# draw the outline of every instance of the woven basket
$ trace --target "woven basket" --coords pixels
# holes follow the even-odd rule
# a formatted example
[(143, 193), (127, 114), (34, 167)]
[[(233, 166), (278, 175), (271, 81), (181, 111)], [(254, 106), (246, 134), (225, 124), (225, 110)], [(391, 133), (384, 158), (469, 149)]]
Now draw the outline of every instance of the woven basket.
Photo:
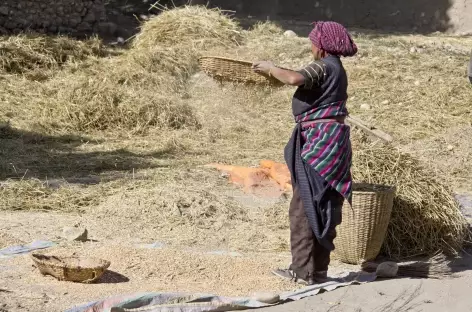
[(209, 56), (204, 56), (199, 59), (199, 61), (202, 71), (216, 80), (258, 84), (282, 85), (282, 83), (276, 79), (263, 74), (257, 73), (252, 70), (252, 63), (250, 62), (225, 58)]
[(44, 275), (50, 275), (55, 277), (59, 280), (86, 283), (90, 283), (95, 281), (100, 278), (110, 265), (110, 262), (102, 259), (78, 257), (61, 257), (49, 256), (38, 254), (31, 254), (32, 259), (41, 273)]
[(341, 225), (337, 227), (337, 236), (334, 243), (336, 247), (334, 252), (342, 262), (353, 264), (358, 264), (375, 259), (378, 255), (380, 251), (386, 235), (391, 215), (395, 193), (395, 188), (387, 186), (367, 184), (355, 184), (353, 190), (352, 207), (346, 202), (343, 208)]

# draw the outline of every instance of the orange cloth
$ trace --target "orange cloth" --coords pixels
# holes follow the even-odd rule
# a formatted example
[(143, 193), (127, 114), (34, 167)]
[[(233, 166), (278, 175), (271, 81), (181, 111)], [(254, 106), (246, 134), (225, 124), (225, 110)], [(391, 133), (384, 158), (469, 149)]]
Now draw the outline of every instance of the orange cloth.
[(248, 193), (256, 193), (257, 189), (265, 188), (267, 193), (273, 194), (277, 193), (280, 195), (284, 192), (292, 190), (290, 174), (288, 168), (285, 164), (279, 163), (269, 160), (262, 160), (260, 163), (260, 167), (252, 168), (248, 167), (214, 164), (208, 165), (211, 167), (228, 174), (230, 182), (242, 186), (244, 191)]

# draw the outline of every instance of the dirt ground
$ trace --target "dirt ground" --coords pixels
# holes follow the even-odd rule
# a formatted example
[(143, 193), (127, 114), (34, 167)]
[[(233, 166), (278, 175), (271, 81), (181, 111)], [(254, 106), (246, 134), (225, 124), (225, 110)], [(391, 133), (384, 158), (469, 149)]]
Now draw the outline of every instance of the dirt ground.
[[(36, 239), (48, 239), (57, 241), (58, 245), (43, 252), (58, 255), (83, 255), (103, 258), (112, 262), (111, 267), (97, 284), (88, 285), (65, 282), (60, 282), (51, 277), (43, 277), (33, 266), (29, 255), (19, 256), (9, 259), (0, 259), (0, 311), (60, 311), (78, 304), (108, 296), (145, 291), (211, 293), (230, 296), (244, 296), (259, 291), (284, 291), (295, 289), (294, 285), (281, 281), (270, 274), (269, 269), (288, 266), (291, 256), (285, 252), (262, 251), (258, 252), (231, 252), (217, 246), (178, 245), (159, 235), (150, 235), (152, 229), (136, 222), (131, 222), (126, 218), (96, 214), (84, 216), (46, 213), (1, 213), (0, 223), (6, 226), (1, 229), (0, 246), (18, 244)], [(87, 225), (91, 239), (86, 243), (60, 241), (59, 237), (63, 226), (76, 223)], [(177, 235), (193, 235), (180, 230)], [(337, 270), (343, 270), (350, 266), (340, 266)], [(151, 243), (157, 243), (155, 248), (150, 247)]]
[[(270, 274), (269, 269), (288, 266), (291, 254), (284, 252), (263, 251), (255, 252), (232, 252), (223, 246), (174, 244), (168, 237), (158, 235), (148, 226), (131, 221), (127, 218), (98, 213), (87, 215), (61, 214), (40, 212), (18, 213), (2, 212), (0, 222), (3, 226), (0, 232), (0, 247), (28, 242), (35, 239), (54, 240), (58, 245), (42, 252), (57, 255), (84, 255), (108, 259), (112, 263), (108, 272), (95, 284), (81, 284), (58, 281), (51, 277), (42, 276), (34, 266), (28, 254), (6, 259), (0, 259), (0, 311), (60, 311), (80, 304), (114, 295), (148, 291), (153, 292), (175, 292), (208, 293), (231, 296), (250, 296), (253, 292), (263, 291), (282, 292), (296, 289), (295, 285), (281, 281)], [(381, 280), (369, 284), (351, 286), (285, 305), (261, 310), (270, 312), (327, 311), (435, 311), (469, 311), (472, 307), (469, 293), (472, 287), (472, 258), (465, 254), (454, 262), (455, 278), (440, 280), (401, 279)], [(88, 243), (68, 242), (60, 239), (62, 226), (81, 224), (87, 227), (90, 234)], [(359, 270), (356, 266), (349, 266), (334, 260), (330, 274)], [(193, 235), (179, 229), (179, 235)], [(472, 212), (472, 206), (467, 212)]]

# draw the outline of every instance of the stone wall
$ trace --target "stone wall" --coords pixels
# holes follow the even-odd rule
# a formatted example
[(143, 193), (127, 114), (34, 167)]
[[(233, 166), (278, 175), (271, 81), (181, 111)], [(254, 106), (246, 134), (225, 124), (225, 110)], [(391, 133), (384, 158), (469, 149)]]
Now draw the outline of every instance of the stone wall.
[(472, 34), (472, 0), (338, 0), (213, 0), (209, 0), (210, 5), (220, 7), (224, 9), (236, 11), (236, 15), (244, 17), (251, 16), (255, 19), (264, 20), (268, 18), (272, 20), (295, 20), (300, 21), (333, 20), (343, 23), (347, 26), (381, 30), (387, 30), (410, 33), (415, 32), (427, 33), (436, 31), (463, 34)]
[(0, 0), (0, 34), (18, 33), (25, 30), (31, 30), (42, 33), (65, 34), (69, 34), (75, 36), (81, 36), (99, 31), (99, 24), (106, 19), (105, 7), (102, 0)]

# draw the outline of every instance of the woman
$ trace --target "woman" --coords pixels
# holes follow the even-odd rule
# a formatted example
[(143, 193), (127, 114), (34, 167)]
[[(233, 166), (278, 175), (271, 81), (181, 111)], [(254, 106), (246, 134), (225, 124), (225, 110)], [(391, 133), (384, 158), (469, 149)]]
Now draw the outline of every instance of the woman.
[(277, 276), (306, 285), (326, 282), (331, 252), (334, 248), (333, 241), (336, 235), (335, 227), (341, 223), (341, 209), (345, 198), (350, 202), (352, 181), (350, 172), (351, 160), (350, 128), (343, 122), (348, 113), (346, 107), (348, 81), (340, 57), (354, 56), (357, 52), (357, 48), (347, 30), (340, 24), (333, 22), (317, 22), (309, 36), (315, 61), (300, 71), (292, 71), (279, 68), (269, 62), (256, 62), (252, 65), (254, 71), (272, 76), (288, 85), (298, 86), (292, 101), (292, 109), (297, 123), (292, 136), (285, 149), (285, 159), (291, 173), (293, 189), (293, 196), (289, 211), (291, 238), (292, 263), (288, 269), (273, 271)]

